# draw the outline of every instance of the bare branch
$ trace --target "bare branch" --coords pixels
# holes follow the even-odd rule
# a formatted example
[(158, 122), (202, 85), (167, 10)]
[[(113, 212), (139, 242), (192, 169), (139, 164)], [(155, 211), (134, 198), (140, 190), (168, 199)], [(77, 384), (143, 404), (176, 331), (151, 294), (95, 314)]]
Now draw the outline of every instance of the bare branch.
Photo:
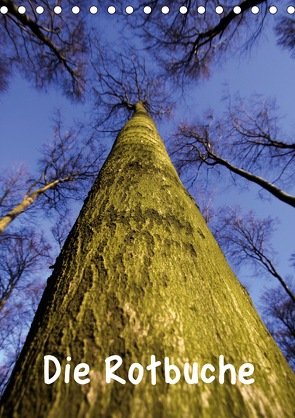
[(8, 14), (0, 14), (0, 35), (3, 47), (2, 56), (2, 63), (0, 70), (4, 65), (7, 69), (6, 74), (6, 85), (2, 83), (2, 89), (6, 88), (7, 78), (14, 67), (22, 71), (29, 80), (34, 80), (36, 88), (45, 88), (53, 81), (63, 88), (64, 93), (73, 99), (82, 99), (86, 81), (86, 56), (88, 49), (88, 38), (84, 21), (87, 12), (84, 6), (86, 4), (84, 0), (79, 0), (75, 3), (80, 6), (81, 10), (79, 14), (74, 16), (71, 10), (71, 4), (62, 0), (58, 2), (63, 10), (62, 16), (53, 13), (53, 9), (56, 5), (55, 1), (43, 0), (44, 13), (38, 15), (35, 10), (39, 3), (35, 0), (31, 0), (24, 15), (18, 12), (18, 7), (12, 0), (0, 0), (0, 7), (4, 6), (8, 8)]
[(212, 231), (219, 244), (225, 253), (237, 266), (244, 262), (250, 261), (260, 270), (262, 269), (277, 279), (281, 284), (294, 303), (295, 303), (295, 296), (276, 269), (272, 260), (274, 257), (275, 253), (271, 245), (270, 240), (275, 224), (278, 221), (269, 217), (266, 219), (256, 219), (252, 211), (247, 214), (243, 214), (241, 208), (222, 207), (219, 211), (212, 225)]
[[(241, 99), (237, 106), (230, 106), (227, 113), (222, 119), (215, 121), (211, 113), (207, 114), (205, 123), (199, 123), (192, 125), (182, 123), (176, 133), (172, 135), (170, 150), (175, 159), (175, 164), (181, 173), (192, 169), (197, 177), (203, 165), (209, 168), (225, 167), (230, 172), (258, 185), (283, 202), (295, 207), (295, 197), (273, 183), (280, 181), (282, 185), (289, 183), (292, 187), (294, 174), (295, 150), (294, 141), (277, 139), (278, 133), (285, 139), (277, 125), (278, 119), (275, 115), (276, 108), (274, 104), (265, 101), (260, 109), (255, 101), (256, 109), (252, 102), (252, 113), (248, 113)], [(265, 179), (260, 173), (277, 177), (272, 182)]]
[[(133, 28), (138, 29), (139, 36), (144, 37), (150, 50), (154, 51), (154, 56), (163, 66), (168, 74), (175, 78), (179, 83), (183, 85), (190, 80), (200, 80), (209, 76), (212, 65), (221, 59), (228, 50), (248, 49), (261, 33), (267, 13), (267, 0), (245, 0), (240, 3), (241, 13), (237, 15), (233, 10), (233, 3), (226, 1), (222, 2), (223, 13), (218, 16), (214, 9), (222, 4), (217, 0), (211, 1), (205, 0), (202, 4), (194, 0), (178, 1), (167, 0), (165, 4), (171, 11), (166, 17), (161, 12), (162, 3), (158, 0), (151, 2), (152, 12), (149, 16), (140, 16), (135, 22), (130, 20), (130, 24)], [(254, 20), (250, 12), (254, 5), (259, 5), (261, 10)], [(203, 15), (198, 13), (198, 8), (201, 4), (207, 10)], [(180, 6), (186, 6), (188, 10), (186, 14), (179, 13)], [(144, 7), (144, 2), (139, 5)]]
[(136, 103), (141, 101), (148, 112), (150, 116), (158, 120), (171, 115), (173, 105), (165, 89), (165, 83), (163, 79), (155, 73), (151, 66), (146, 64), (145, 60), (137, 55), (133, 49), (118, 52), (112, 51), (108, 47), (108, 52), (104, 51), (95, 41), (93, 44), (93, 53), (97, 55), (91, 61), (96, 77), (93, 87), (95, 106), (100, 111), (95, 114), (95, 119), (94, 126), (102, 132), (118, 131), (128, 119), (131, 112), (134, 112)]
[[(81, 128), (76, 131), (68, 131), (62, 136), (61, 131), (62, 127), (59, 114), (52, 142), (44, 145), (42, 151), (43, 156), (39, 162), (41, 175), (36, 179), (31, 179), (27, 178), (25, 182), (27, 190), (23, 191), (22, 200), (12, 206), (14, 207), (0, 219), (0, 234), (4, 231), (7, 226), (22, 213), (33, 205), (37, 201), (41, 208), (45, 208), (48, 212), (53, 209), (58, 210), (67, 204), (67, 200), (72, 198), (77, 199), (84, 199), (87, 192), (90, 186), (98, 174), (101, 161), (104, 157), (105, 149), (102, 145), (98, 144), (94, 133), (89, 134)], [(7, 200), (8, 184), (4, 189), (4, 195), (1, 199)], [(81, 141), (80, 137), (85, 134), (90, 136), (87, 140)], [(15, 181), (17, 184), (22, 182), (19, 177)], [(20, 190), (18, 190), (17, 197), (20, 197)], [(13, 203), (10, 200), (10, 208)], [(23, 174), (19, 171), (18, 176)], [(16, 194), (16, 190), (12, 193)]]
[[(275, 289), (268, 289), (261, 298), (261, 307), (263, 314), (263, 318), (270, 332), (276, 341), (293, 370), (295, 371), (295, 303), (283, 292), (281, 288), (277, 288)], [(292, 284), (290, 284), (290, 288), (292, 288)]]
[(44, 264), (50, 261), (49, 251), (51, 247), (46, 241), (43, 233), (37, 235), (33, 229), (24, 228), (19, 231), (8, 234), (5, 233), (1, 235), (0, 244), (0, 251), (1, 255), (0, 260), (0, 312), (1, 312), (12, 293), (16, 288), (21, 289), (27, 286), (29, 276)]

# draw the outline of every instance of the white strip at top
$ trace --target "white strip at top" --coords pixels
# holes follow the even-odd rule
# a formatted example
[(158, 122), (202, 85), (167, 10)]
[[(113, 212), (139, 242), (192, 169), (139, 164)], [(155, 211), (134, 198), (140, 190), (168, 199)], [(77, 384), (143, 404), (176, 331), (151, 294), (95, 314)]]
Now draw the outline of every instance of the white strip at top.
[[(268, 8), (269, 13), (274, 15), (278, 12), (278, 8), (273, 5)], [(116, 13), (116, 8), (111, 5), (107, 7), (108, 14), (112, 15)], [(286, 12), (291, 15), (295, 13), (295, 7), (291, 5), (286, 8)], [(88, 11), (93, 15), (98, 14), (98, 8), (95, 6), (91, 6)], [(127, 6), (124, 11), (130, 16), (134, 11), (133, 6)], [(149, 15), (152, 11), (151, 6), (145, 6), (142, 10), (145, 14)], [(53, 8), (54, 13), (58, 15), (62, 13), (62, 8), (58, 5)], [(251, 9), (252, 14), (257, 15), (260, 11), (259, 6), (253, 6)], [(36, 6), (36, 14), (43, 14), (45, 10), (42, 6)], [(220, 16), (223, 12), (223, 6), (217, 6), (214, 11)], [(242, 11), (240, 6), (234, 6), (232, 10), (237, 15), (241, 13)], [(27, 9), (23, 6), (18, 6), (18, 14), (25, 14)], [(76, 15), (80, 13), (80, 8), (77, 6), (72, 6), (72, 13)], [(170, 11), (168, 6), (162, 6), (161, 10), (164, 15), (167, 15)], [(181, 6), (178, 13), (185, 14), (189, 11), (186, 6)], [(203, 6), (199, 6), (197, 10), (200, 15), (202, 15), (206, 12), (206, 8)], [(4, 15), (8, 13), (8, 9), (5, 5), (0, 8), (0, 13)]]

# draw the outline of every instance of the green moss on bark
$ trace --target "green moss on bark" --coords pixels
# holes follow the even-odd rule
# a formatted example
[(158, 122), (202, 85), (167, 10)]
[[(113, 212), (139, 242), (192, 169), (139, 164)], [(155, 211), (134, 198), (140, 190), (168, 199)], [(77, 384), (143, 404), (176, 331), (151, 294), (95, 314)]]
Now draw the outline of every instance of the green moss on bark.
[[(55, 269), (48, 283), (25, 345), (2, 400), (0, 417), (93, 418), (179, 418), (280, 417), (295, 417), (295, 377), (289, 366), (259, 317), (246, 290), (235, 277), (193, 200), (180, 181), (153, 122), (139, 103), (134, 115), (121, 131), (89, 195), (57, 261)], [(218, 370), (218, 355), (225, 355), (225, 362), (233, 364), (237, 372), (242, 363), (253, 363), (255, 383), (251, 385), (231, 384), (227, 378), (222, 386), (217, 379), (211, 384), (200, 382), (195, 385), (186, 384), (183, 377), (184, 362), (198, 362), (200, 367), (209, 362)], [(73, 366), (83, 361), (90, 365), (90, 383), (84, 386), (78, 385), (71, 377), (70, 384), (64, 384), (62, 376), (50, 386), (45, 385), (43, 377), (43, 356), (50, 354), (61, 360), (63, 376), (67, 356), (71, 356)], [(182, 379), (175, 385), (165, 384), (162, 366), (157, 369), (157, 385), (151, 386), (150, 372), (145, 370), (142, 382), (135, 387), (128, 380), (128, 369), (133, 362), (148, 366), (151, 354), (163, 363), (166, 356), (181, 369)], [(115, 353), (123, 358), (123, 364), (117, 373), (128, 382), (124, 386), (117, 382), (105, 383), (105, 359)]]

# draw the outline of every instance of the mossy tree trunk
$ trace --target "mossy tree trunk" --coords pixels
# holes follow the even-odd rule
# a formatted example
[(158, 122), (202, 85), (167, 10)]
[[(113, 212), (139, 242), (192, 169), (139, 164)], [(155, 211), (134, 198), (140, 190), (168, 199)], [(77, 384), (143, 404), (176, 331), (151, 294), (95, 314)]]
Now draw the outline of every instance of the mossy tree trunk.
[[(260, 319), (246, 290), (235, 277), (193, 200), (180, 181), (167, 153), (153, 121), (139, 102), (133, 116), (122, 129), (89, 195), (56, 263), (54, 271), (48, 283), (23, 350), (17, 363), (2, 401), (1, 417), (92, 418), (160, 418), (185, 417), (214, 418), (295, 417), (295, 377), (282, 354)], [(231, 384), (227, 371), (224, 385), (218, 382), (218, 360), (221, 355), (238, 370), (243, 363), (253, 363), (255, 382), (250, 385)], [(157, 368), (157, 384), (151, 385), (151, 373), (145, 370), (141, 383), (134, 385), (128, 381), (128, 370), (132, 363), (141, 363), (144, 368), (150, 364), (152, 354), (163, 364)], [(71, 376), (69, 384), (63, 381), (67, 355), (71, 357), (72, 370), (80, 361), (90, 365), (90, 384), (78, 385)], [(61, 377), (51, 385), (44, 384), (44, 355), (54, 355), (62, 365)], [(114, 380), (107, 385), (105, 375), (105, 359), (112, 355), (121, 355), (124, 364), (115, 373), (127, 381), (125, 386)], [(180, 381), (174, 385), (166, 383), (163, 366), (165, 357), (169, 357), (170, 363), (178, 366), (182, 374)], [(190, 385), (183, 379), (183, 369), (186, 362), (199, 364), (199, 383)], [(200, 367), (209, 362), (215, 367), (216, 380), (209, 384), (200, 380)]]

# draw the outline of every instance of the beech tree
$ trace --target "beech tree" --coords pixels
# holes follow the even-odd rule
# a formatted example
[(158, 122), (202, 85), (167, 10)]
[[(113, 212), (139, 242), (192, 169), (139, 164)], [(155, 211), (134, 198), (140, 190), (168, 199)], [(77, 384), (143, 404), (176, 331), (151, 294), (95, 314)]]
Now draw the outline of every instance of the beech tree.
[[(284, 188), (291, 188), (292, 184), (294, 149), (294, 140), (281, 132), (276, 124), (279, 118), (275, 114), (275, 104), (268, 100), (259, 108), (257, 98), (252, 98), (247, 109), (239, 97), (236, 104), (229, 107), (228, 114), (221, 120), (211, 113), (207, 114), (206, 120), (183, 123), (172, 137), (173, 143), (170, 149), (179, 173), (193, 184), (200, 183), (203, 174), (211, 179), (214, 172), (221, 174), (222, 178), (226, 177), (226, 167), (233, 181), (237, 182), (239, 177), (256, 184), (282, 201), (295, 207), (295, 199), (293, 195), (286, 192)], [(184, 88), (191, 81), (198, 82), (210, 76), (215, 64), (222, 64), (230, 52), (250, 50), (252, 44), (256, 43), (267, 22), (270, 3), (266, 1), (243, 1), (235, 7), (231, 2), (206, 1), (201, 5), (195, 1), (169, 1), (164, 4), (169, 7), (169, 13), (164, 16), (161, 1), (155, 0), (151, 5), (151, 14), (140, 14), (136, 20), (130, 18), (129, 24), (137, 30), (137, 34), (146, 40), (148, 49), (154, 53), (154, 57), (161, 63), (166, 75), (171, 77)], [(290, 16), (282, 16), (277, 19), (274, 27), (278, 44), (294, 53), (294, 19)], [(268, 266), (280, 281), (282, 279), (274, 267), (273, 262), (268, 257)], [(252, 8), (256, 6), (260, 13), (252, 14)], [(229, 239), (232, 246), (234, 241)], [(236, 251), (240, 250), (237, 244)]]
[[(1, 401), (0, 417), (27, 416), (109, 416), (114, 415), (155, 417), (192, 415), (229, 417), (234, 416), (256, 417), (265, 415), (290, 417), (294, 415), (293, 393), (295, 389), (294, 374), (258, 316), (245, 289), (234, 276), (193, 200), (180, 182), (153, 121), (140, 102), (135, 105), (135, 113), (120, 132), (86, 200), (83, 208), (55, 264), (53, 275), (49, 278), (29, 334)], [(209, 386), (205, 378), (197, 384), (188, 384), (183, 378), (175, 385), (167, 384), (163, 367), (156, 374), (157, 384), (152, 386), (150, 373), (145, 370), (140, 384), (134, 386), (128, 378), (128, 370), (133, 362), (148, 366), (152, 355), (163, 364), (165, 356), (183, 372), (184, 363), (197, 361), (201, 367), (209, 362), (218, 370), (218, 359), (221, 354), (237, 368), (243, 363), (251, 363), (254, 367), (255, 385), (231, 384), (227, 374), (223, 385), (218, 382), (218, 375)], [(71, 357), (71, 364), (86, 363), (90, 368), (89, 379), (85, 385), (78, 385), (70, 375), (69, 383), (65, 385), (63, 376), (49, 386), (44, 383), (44, 355), (51, 355), (60, 361), (64, 376), (66, 355)], [(106, 382), (105, 373), (106, 359), (113, 355), (121, 356), (124, 365), (115, 373), (127, 382), (124, 386), (118, 381)]]
[[(87, 199), (85, 205), (56, 262), (27, 340), (2, 401), (0, 416), (85, 416), (106, 416), (119, 413), (129, 416), (170, 416), (200, 413), (204, 416), (228, 416), (233, 415), (259, 416), (266, 410), (276, 417), (283, 409), (287, 416), (294, 415), (294, 408), (284, 388), (288, 386), (294, 392), (294, 378), (281, 354), (259, 319), (244, 288), (235, 279), (190, 197), (181, 184), (158, 135), (154, 123), (145, 110), (144, 105), (151, 113), (150, 103), (138, 87), (136, 92), (137, 100), (133, 100), (126, 83), (110, 76), (106, 59), (103, 64), (104, 75), (99, 71), (100, 88), (107, 88), (102, 97), (105, 104), (110, 103), (110, 116), (119, 97), (120, 111), (135, 114), (120, 132), (113, 149)], [(182, 395), (170, 386), (168, 392), (162, 372), (159, 385), (153, 390), (145, 373), (143, 385), (132, 388), (130, 381), (124, 388), (116, 384), (107, 386), (102, 372), (106, 358), (115, 351), (123, 358), (124, 364), (119, 374), (127, 380), (127, 368), (134, 361), (148, 364), (150, 356), (155, 353), (157, 359), (168, 355), (181, 366), (187, 361), (193, 362), (197, 352), (198, 360), (206, 362), (211, 361), (217, 371), (217, 359), (222, 350), (233, 359), (239, 354), (241, 361), (255, 363), (258, 374), (259, 387), (244, 391), (239, 384), (224, 390), (222, 385), (211, 388), (203, 384), (191, 387), (180, 381)], [(79, 386), (71, 380), (68, 386), (63, 385), (62, 375), (56, 385), (48, 386), (44, 384), (42, 362), (45, 354), (55, 355), (62, 363), (66, 355), (71, 355), (74, 362), (89, 362), (91, 369), (89, 385)], [(56, 166), (51, 176), (50, 160), (56, 160), (51, 156), (46, 159), (40, 182), (30, 182), (27, 196), (47, 185), (52, 185), (38, 194), (34, 202), (54, 209), (63, 210), (63, 184), (67, 182), (49, 183), (55, 178)], [(109, 122), (108, 129), (114, 128), (108, 117), (98, 122), (97, 129)], [(200, 398), (202, 394), (210, 397), (208, 404), (203, 405)], [(273, 389), (270, 385), (271, 378), (281, 383)], [(122, 54), (117, 61), (126, 73)], [(133, 68), (139, 68), (136, 58), (131, 57)], [(269, 357), (260, 361), (265, 351), (270, 352)], [(255, 339), (255, 347), (249, 347), (249, 341)], [(247, 404), (249, 391), (253, 404)], [(260, 337), (252, 337), (253, 328)], [(188, 242), (187, 236), (193, 236), (193, 243)], [(264, 405), (259, 404), (263, 392)], [(148, 346), (151, 351), (147, 354), (144, 349)], [(130, 71), (133, 80), (137, 73)], [(202, 327), (195, 326), (202, 321)], [(65, 169), (65, 174), (73, 171)]]
[[(131, 102), (135, 98), (142, 99), (157, 118), (170, 114), (167, 95), (160, 79), (153, 78), (152, 72), (147, 72), (144, 62), (132, 50), (130, 55), (120, 53), (112, 55), (109, 50), (103, 53), (97, 42), (93, 39), (93, 50), (95, 44), (98, 55), (92, 62), (97, 78), (93, 83), (95, 96), (95, 111), (93, 115), (96, 131), (82, 124), (75, 129), (65, 130), (62, 125), (61, 116), (58, 111), (55, 121), (54, 139), (41, 148), (42, 157), (39, 162), (39, 175), (34, 177), (26, 171), (22, 164), (17, 170), (4, 172), (1, 179), (2, 191), (2, 196), (0, 208), (0, 224), (4, 231), (2, 236), (6, 236), (18, 220), (29, 225), (42, 215), (53, 217), (55, 222), (51, 229), (54, 239), (61, 251), (65, 240), (73, 224), (69, 210), (71, 200), (83, 200), (88, 190), (99, 170), (100, 163), (104, 157), (105, 147), (97, 136), (115, 126), (115, 121), (128, 120), (128, 114), (135, 109)], [(10, 303), (10, 308), (5, 318), (8, 330), (17, 321), (16, 333), (13, 337), (13, 344), (7, 344), (2, 346), (2, 355), (8, 359), (2, 366), (2, 389), (4, 389), (11, 368), (18, 355), (26, 332), (29, 315), (33, 310), (28, 308), (24, 322), (13, 280), (11, 280), (10, 292), (6, 292)], [(24, 262), (23, 267), (18, 269), (17, 280), (18, 287), (24, 289), (29, 288), (34, 281), (32, 277), (25, 274), (29, 263)], [(53, 255), (52, 249), (48, 258), (48, 253), (43, 252), (43, 267), (54, 268)], [(7, 252), (11, 243), (3, 239), (0, 243), (0, 251)], [(38, 242), (38, 233), (30, 228), (31, 239), (34, 233), (34, 242)], [(29, 238), (26, 228), (21, 236)], [(27, 261), (25, 250), (22, 254), (23, 259)], [(14, 235), (22, 233), (15, 228)], [(41, 294), (43, 281), (39, 285)], [(49, 245), (48, 233), (46, 245)], [(156, 99), (151, 100), (152, 93)], [(45, 239), (42, 235), (42, 239), (45, 246)], [(6, 264), (9, 268), (9, 259)]]

